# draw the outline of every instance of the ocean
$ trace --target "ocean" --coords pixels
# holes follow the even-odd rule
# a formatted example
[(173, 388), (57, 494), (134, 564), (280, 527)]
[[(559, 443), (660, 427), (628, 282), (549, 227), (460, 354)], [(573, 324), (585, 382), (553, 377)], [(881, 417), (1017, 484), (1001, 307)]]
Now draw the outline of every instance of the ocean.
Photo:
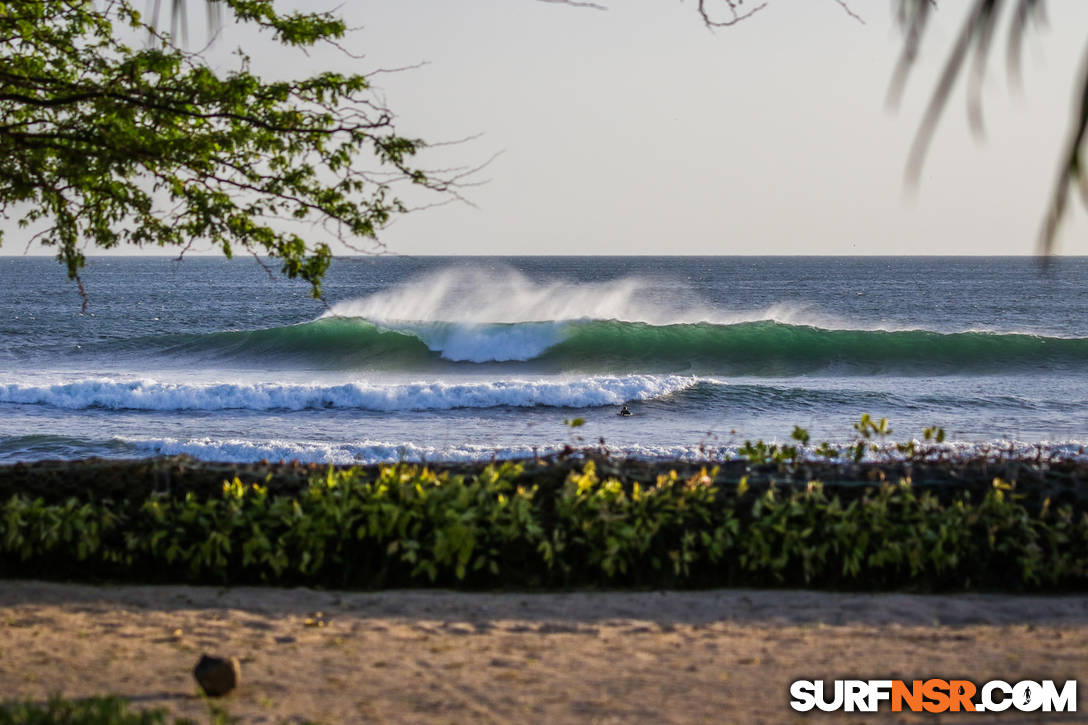
[(51, 258), (0, 257), (0, 462), (184, 454), (213, 461), (291, 460), (344, 463), (487, 460), (554, 453), (566, 446), (603, 446), (618, 456), (720, 460), (733, 457), (746, 440), (787, 442), (795, 424), (807, 428), (814, 440), (845, 446), (857, 438), (852, 424), (863, 413), (890, 419), (893, 440), (918, 439), (929, 425), (945, 428), (948, 447), (964, 455), (1037, 450), (1080, 457), (1088, 440), (1088, 258), (1056, 258), (1044, 265), (1031, 258), (745, 257), (382, 257), (338, 258), (325, 281), (325, 304), (310, 297), (307, 285), (268, 275), (252, 258), (91, 257), (82, 278), (90, 300), (86, 314), (62, 267)]

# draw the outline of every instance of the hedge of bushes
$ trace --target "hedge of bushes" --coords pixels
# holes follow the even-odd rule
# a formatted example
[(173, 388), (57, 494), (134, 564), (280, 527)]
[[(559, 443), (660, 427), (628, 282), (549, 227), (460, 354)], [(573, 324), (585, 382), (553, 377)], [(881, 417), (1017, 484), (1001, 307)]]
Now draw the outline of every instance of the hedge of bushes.
[(296, 495), (270, 494), (264, 487), (228, 481), (218, 496), (151, 497), (141, 501), (67, 501), (57, 505), (15, 496), (0, 505), (0, 576), (372, 588), (418, 586), (546, 588), (581, 586), (694, 587), (727, 586), (797, 586), (826, 588), (946, 590), (1088, 590), (1088, 514), (1044, 504), (1040, 511), (1028, 512), (1010, 485), (996, 480), (986, 495), (946, 500), (904, 482), (869, 488), (845, 502), (816, 481), (800, 488), (753, 491), (744, 484), (720, 490), (706, 470), (688, 479), (669, 474), (650, 486), (599, 477), (591, 460), (555, 491), (520, 484), (521, 468), (513, 464), (492, 466), (473, 476), (453, 476), (410, 465), (385, 466), (371, 476), (359, 471), (330, 471)]

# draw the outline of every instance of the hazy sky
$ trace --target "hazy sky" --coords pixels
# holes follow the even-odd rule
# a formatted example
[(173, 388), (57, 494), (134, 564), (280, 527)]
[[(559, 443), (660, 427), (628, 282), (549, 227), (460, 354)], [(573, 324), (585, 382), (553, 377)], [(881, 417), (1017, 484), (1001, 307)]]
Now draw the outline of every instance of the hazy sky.
[[(319, 52), (303, 67), (289, 54), (249, 46), (257, 69), (284, 75), (329, 64), (361, 70), (429, 62), (417, 70), (380, 76), (378, 82), (404, 133), (437, 142), (483, 134), (471, 143), (442, 150), (433, 163), (472, 165), (502, 152), (479, 177), (489, 183), (465, 191), (476, 207), (459, 204), (404, 216), (382, 235), (392, 252), (415, 254), (1031, 254), (1068, 125), (1088, 28), (1088, 3), (1066, 0), (1049, 3), (1050, 26), (1029, 33), (1024, 55), (1023, 93), (1010, 90), (1005, 71), (1004, 23), (984, 89), (987, 138), (978, 140), (968, 132), (962, 79), (942, 120), (916, 195), (907, 194), (902, 176), (910, 143), (967, 3), (940, 2), (899, 112), (888, 112), (884, 98), (901, 43), (890, 1), (851, 1), (865, 25), (846, 14), (834, 0), (770, 0), (766, 9), (738, 25), (711, 32), (700, 23), (694, 0), (613, 0), (607, 12), (529, 0), (354, 0), (339, 7), (357, 27), (347, 44), (362, 62)], [(1061, 252), (1087, 255), (1085, 211), (1074, 201), (1060, 237)], [(222, 58), (241, 39), (227, 27), (215, 54)], [(19, 231), (11, 228), (2, 253), (22, 253)]]

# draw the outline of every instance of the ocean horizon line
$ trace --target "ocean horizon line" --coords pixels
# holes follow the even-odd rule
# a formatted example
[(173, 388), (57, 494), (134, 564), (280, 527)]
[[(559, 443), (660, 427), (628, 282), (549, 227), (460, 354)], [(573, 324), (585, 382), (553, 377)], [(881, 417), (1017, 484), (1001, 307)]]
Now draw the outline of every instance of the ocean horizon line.
[[(786, 253), (754, 254), (735, 253), (725, 254), (684, 253), (670, 254), (635, 253), (629, 254), (531, 254), (489, 253), (453, 254), (393, 252), (388, 251), (374, 254), (346, 253), (333, 255), (335, 260), (353, 259), (368, 260), (403, 258), (408, 259), (422, 258), (431, 259), (581, 259), (638, 259), (642, 258), (665, 259), (769, 259), (887, 259), (891, 260), (962, 259), (1009, 260), (1032, 259), (1042, 260), (1067, 259), (1088, 259), (1088, 254), (1043, 254), (1033, 253), (997, 255), (981, 253), (973, 254), (929, 254), (915, 255), (893, 254), (790, 254)], [(172, 258), (177, 261), (184, 261), (191, 258), (213, 258), (228, 261), (252, 261), (252, 255), (238, 255), (228, 258), (219, 250), (185, 252), (184, 257), (178, 260), (176, 248), (157, 252), (130, 253), (126, 252), (85, 254), (85, 259), (147, 259)], [(29, 258), (38, 259), (55, 259), (55, 252), (7, 252), (0, 246), (0, 258), (7, 259)], [(257, 255), (262, 259), (277, 259), (266, 255)]]

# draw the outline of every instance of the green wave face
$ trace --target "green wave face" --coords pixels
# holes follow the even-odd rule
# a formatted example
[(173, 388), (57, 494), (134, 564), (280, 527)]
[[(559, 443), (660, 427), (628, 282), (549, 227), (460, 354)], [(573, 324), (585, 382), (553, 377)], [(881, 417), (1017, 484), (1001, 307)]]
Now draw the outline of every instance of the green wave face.
[(395, 323), (392, 330), (358, 318), (331, 317), (289, 327), (173, 338), (163, 352), (229, 358), (257, 359), (269, 364), (304, 364), (341, 369), (425, 370), (455, 365), (492, 364), (512, 370), (606, 373), (668, 372), (726, 375), (788, 376), (831, 370), (840, 375), (923, 374), (943, 375), (1021, 372), (1058, 367), (1088, 369), (1088, 339), (1068, 339), (1019, 334), (964, 332), (834, 330), (766, 321), (731, 324), (702, 323), (655, 325), (640, 322), (590, 321), (471, 324), (449, 322)]
[(782, 376), (810, 373), (832, 368), (841, 373), (868, 374), (896, 373), (945, 374), (1025, 371), (1051, 365), (1088, 368), (1088, 340), (980, 332), (942, 333), (927, 331), (889, 331), (835, 330), (765, 321), (723, 325), (704, 323), (657, 326), (631, 322), (597, 321), (574, 325), (565, 340), (549, 349), (545, 356), (566, 368), (690, 372), (713, 374)]
[(381, 328), (367, 321), (356, 318), (323, 318), (308, 323), (276, 328), (186, 336), (163, 351), (172, 355), (196, 354), (224, 359), (257, 359), (272, 364), (302, 363), (335, 369), (361, 367), (376, 367), (392, 369), (411, 369), (425, 367), (438, 357), (422, 340), (413, 335)]

